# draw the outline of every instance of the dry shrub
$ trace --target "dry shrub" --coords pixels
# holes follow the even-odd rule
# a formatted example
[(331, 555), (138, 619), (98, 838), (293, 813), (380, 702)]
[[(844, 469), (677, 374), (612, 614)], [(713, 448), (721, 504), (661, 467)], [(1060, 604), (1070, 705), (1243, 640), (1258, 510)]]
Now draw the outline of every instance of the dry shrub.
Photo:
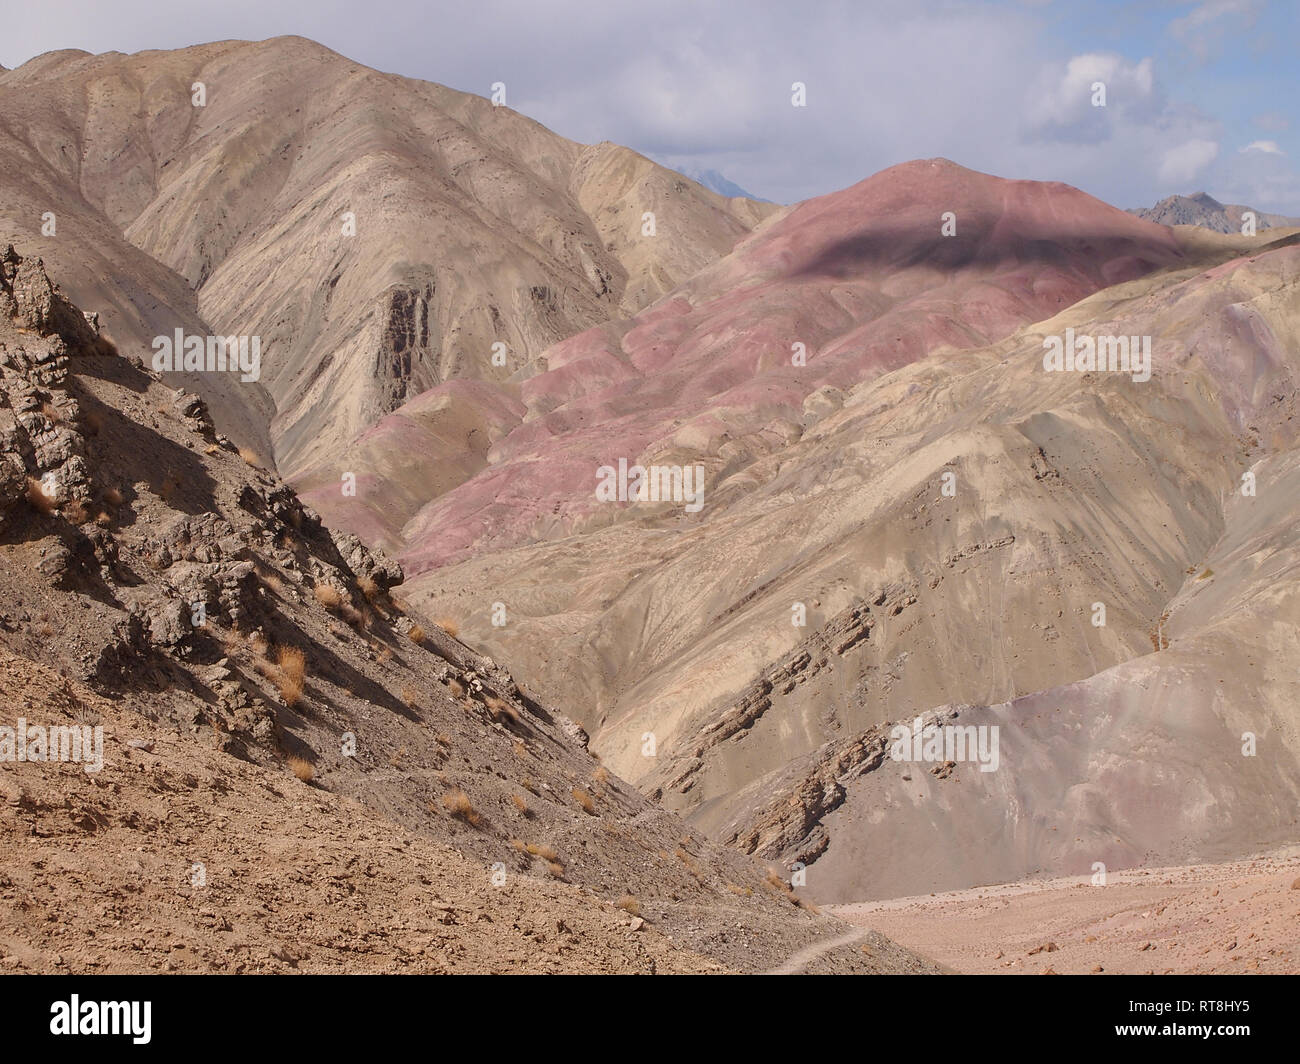
[(406, 748), (403, 746), (394, 754), (390, 758), (390, 765), (395, 768), (402, 768), (402, 761), (406, 754)]
[(379, 585), (371, 575), (363, 575), (357, 581), (358, 588), (366, 599), (373, 604), (379, 599), (381, 593)]
[(563, 865), (557, 862), (548, 862), (547, 867), (549, 872), (556, 878), (563, 878), (565, 871)]
[(418, 624), (413, 624), (407, 633), (412, 642), (418, 645), (422, 645), (427, 638), (425, 630)]
[(609, 776), (608, 770), (602, 765), (597, 768), (593, 774), (592, 779), (598, 784), (603, 786), (608, 784)]
[(124, 494), (117, 487), (110, 487), (104, 491), (102, 497), (104, 502), (109, 505), (114, 507), (119, 506), (124, 502)]
[(52, 514), (56, 508), (55, 499), (46, 493), (44, 486), (39, 479), (29, 477), (27, 482), (26, 497), (29, 504), (39, 513), (45, 515)]
[(54, 425), (59, 425), (64, 421), (61, 413), (53, 403), (47, 401), (41, 404), (40, 410), (41, 414)]
[(452, 618), (437, 618), (435, 622), (443, 631), (453, 638), (457, 637), (459, 632), (459, 628), (457, 623)]
[(732, 893), (741, 896), (752, 896), (753, 892), (752, 888), (747, 887), (743, 887), (734, 883), (728, 882), (727, 889)]
[(535, 795), (538, 793), (537, 787), (530, 777), (524, 777), (521, 781), (521, 785), (526, 790)]
[(572, 797), (587, 814), (591, 815), (595, 815), (595, 804), (592, 796), (582, 789), (575, 786), (571, 791)]
[(454, 698), (459, 699), (464, 696), (466, 688), (459, 680), (453, 678), (448, 680), (447, 684), (449, 691)]
[(631, 895), (624, 895), (617, 903), (618, 907), (624, 911), (635, 917), (640, 916), (640, 904), (638, 899)]
[(284, 597), (285, 587), (283, 580), (277, 574), (270, 570), (262, 570), (258, 569), (258, 575), (263, 586), (269, 590), (278, 597)]
[(263, 462), (261, 456), (256, 452), (250, 448), (244, 447), (239, 447), (238, 452), (241, 459), (249, 466), (259, 470), (263, 468)]
[(83, 501), (79, 499), (74, 499), (64, 507), (62, 513), (66, 520), (75, 525), (80, 525), (85, 523), (89, 518), (89, 513)]
[(558, 862), (558, 853), (554, 848), (546, 844), (529, 843), (526, 847), (528, 853), (549, 862)]
[(517, 794), (512, 794), (512, 801), (519, 813), (526, 817), (529, 813), (529, 808), (525, 799)]
[(329, 611), (337, 610), (342, 605), (342, 595), (337, 589), (327, 583), (317, 583), (313, 589), (313, 596), (319, 604)]
[(306, 670), (305, 655), (301, 649), (290, 647), (280, 647), (277, 652), (277, 663), (279, 667), (278, 687), (286, 706), (292, 708), (301, 700)]
[(401, 693), (402, 700), (409, 708), (414, 709), (418, 702), (418, 693), (414, 688), (407, 686), (403, 686)]
[(452, 815), (460, 818), (472, 825), (477, 825), (479, 821), (478, 814), (474, 809), (468, 795), (461, 789), (457, 788), (445, 795), (442, 800), (444, 806)]
[(308, 784), (314, 777), (314, 766), (307, 760), (297, 757), (290, 757), (288, 760), (288, 766), (295, 776), (301, 781)]
[(359, 632), (363, 632), (369, 629), (371, 619), (368, 611), (358, 610), (346, 601), (342, 606), (341, 613), (346, 622)]
[(392, 659), (393, 653), (389, 647), (380, 644), (376, 652), (376, 660), (380, 663), (386, 663)]
[(247, 644), (249, 649), (256, 657), (264, 659), (268, 656), (270, 647), (269, 642), (263, 633), (259, 631), (253, 631), (247, 638)]
[(446, 733), (438, 733), (435, 738), (436, 742), (444, 746), (449, 747), (452, 745), (452, 737)]
[(221, 449), (217, 444), (211, 444), (204, 448), (204, 454), (210, 456), (216, 455)]
[(95, 523), (100, 527), (105, 528), (109, 527), (112, 523), (112, 517), (105, 511), (100, 510), (95, 519)]
[[(526, 757), (528, 752), (526, 744), (521, 739), (516, 739), (513, 745), (512, 749), (515, 756), (521, 759)], [(533, 788), (529, 787), (530, 791)]]
[(503, 716), (513, 723), (518, 723), (520, 718), (517, 710), (508, 702), (494, 695), (488, 695), (485, 699), (485, 705), (494, 719)]
[(508, 843), (516, 850), (522, 853), (526, 851), (526, 845), (521, 839), (515, 838), (511, 838)]

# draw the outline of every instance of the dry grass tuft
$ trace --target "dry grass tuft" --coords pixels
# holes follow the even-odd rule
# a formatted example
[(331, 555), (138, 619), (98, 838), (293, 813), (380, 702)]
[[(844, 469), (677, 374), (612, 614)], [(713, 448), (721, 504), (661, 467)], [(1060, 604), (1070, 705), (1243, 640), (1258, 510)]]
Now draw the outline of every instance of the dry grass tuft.
[(102, 497), (104, 502), (109, 505), (114, 507), (119, 506), (124, 502), (124, 495), (117, 487), (110, 487), (104, 491)]
[(238, 452), (241, 459), (249, 466), (259, 470), (263, 468), (264, 464), (260, 455), (250, 448), (244, 447), (239, 447)]
[(89, 518), (89, 513), (84, 502), (79, 499), (74, 499), (63, 508), (62, 513), (65, 519), (71, 523), (78, 526), (85, 523)]
[(409, 686), (404, 686), (401, 691), (401, 698), (408, 708), (414, 709), (418, 703), (418, 692), (413, 688)]
[(595, 804), (592, 796), (582, 789), (575, 786), (571, 791), (571, 794), (574, 799), (585, 812), (590, 815), (595, 815)]
[(283, 598), (285, 591), (285, 586), (283, 580), (274, 572), (268, 569), (258, 569), (257, 574), (263, 586), (274, 594), (275, 596)]
[(278, 688), (286, 706), (291, 708), (300, 702), (302, 696), (306, 670), (305, 654), (301, 649), (290, 647), (280, 647), (277, 652), (276, 659), (279, 667)]
[(545, 844), (530, 843), (525, 847), (528, 853), (549, 862), (554, 862), (558, 861), (558, 854), (552, 846)]
[(445, 795), (442, 800), (444, 806), (452, 815), (460, 818), (472, 825), (478, 825), (479, 817), (466, 793), (458, 788)]
[(520, 717), (515, 707), (500, 697), (493, 695), (488, 695), (485, 699), (485, 705), (494, 719), (503, 716), (513, 723), (518, 723)]
[(29, 477), (27, 482), (26, 497), (29, 504), (39, 513), (45, 515), (52, 514), (56, 508), (55, 499), (46, 493), (44, 486), (39, 479)]
[(526, 800), (518, 794), (512, 794), (512, 801), (519, 813), (525, 817), (529, 815), (529, 808)]
[(314, 777), (314, 766), (307, 760), (297, 757), (290, 757), (287, 762), (290, 769), (295, 776), (301, 781), (308, 784)]
[(424, 629), (418, 624), (413, 624), (407, 633), (412, 642), (418, 645), (422, 645), (425, 641), (427, 637)]
[(454, 698), (460, 699), (464, 696), (466, 688), (458, 679), (450, 678), (447, 684), (449, 691)]
[(342, 603), (342, 594), (330, 584), (318, 583), (313, 587), (313, 595), (317, 602), (327, 610), (332, 611), (338, 610)]
[(40, 410), (41, 414), (54, 425), (60, 425), (63, 421), (63, 417), (61, 413), (53, 403), (47, 401), (41, 404)]
[(629, 895), (624, 895), (617, 903), (618, 907), (624, 911), (635, 917), (640, 916), (640, 905), (639, 901), (635, 896)]
[(557, 862), (548, 862), (547, 867), (549, 872), (556, 878), (563, 879), (565, 872), (563, 865)]
[(358, 588), (366, 599), (368, 601), (373, 604), (380, 598), (381, 592), (379, 585), (371, 575), (363, 575), (357, 581)]
[(437, 618), (435, 622), (443, 631), (453, 638), (457, 637), (459, 632), (459, 628), (457, 623), (452, 618)]

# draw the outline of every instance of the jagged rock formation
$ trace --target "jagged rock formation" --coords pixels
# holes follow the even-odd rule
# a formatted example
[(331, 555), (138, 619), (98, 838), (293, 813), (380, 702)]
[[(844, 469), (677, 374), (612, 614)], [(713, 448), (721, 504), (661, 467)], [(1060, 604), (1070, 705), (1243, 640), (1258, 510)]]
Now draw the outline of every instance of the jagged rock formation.
[(1300, 227), (1300, 219), (1260, 211), (1240, 205), (1224, 205), (1203, 191), (1188, 195), (1176, 195), (1165, 198), (1151, 208), (1131, 208), (1128, 213), (1164, 225), (1195, 225), (1223, 234), (1241, 234), (1245, 214), (1249, 212), (1255, 215), (1256, 230)]

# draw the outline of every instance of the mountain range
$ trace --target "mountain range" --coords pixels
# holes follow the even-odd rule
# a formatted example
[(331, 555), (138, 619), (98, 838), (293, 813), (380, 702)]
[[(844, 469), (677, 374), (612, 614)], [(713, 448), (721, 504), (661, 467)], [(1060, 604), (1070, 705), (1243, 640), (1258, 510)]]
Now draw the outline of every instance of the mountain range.
[[(0, 74), (0, 575), (0, 660), (26, 718), (104, 727), (106, 785), (79, 767), (0, 764), (4, 831), (16, 859), (1, 878), (0, 965), (39, 971), (936, 971), (934, 961), (848, 920), (865, 902), (1116, 870), (1246, 859), (1297, 840), (1300, 722), (1296, 707), (1300, 342), (1300, 222), (1268, 214), (1243, 235), (1243, 211), (1199, 194), (1125, 212), (1066, 184), (990, 176), (942, 158), (910, 161), (789, 207), (753, 199), (710, 170), (687, 176), (613, 143), (577, 144), (490, 100), (367, 68), (301, 37), (130, 54), (54, 51)], [(250, 372), (158, 363), (189, 336), (258, 352)], [(1295, 944), (1280, 931), (1259, 963), (1286, 971)], [(976, 746), (922, 753), (921, 735), (959, 733)], [(97, 934), (83, 936), (69, 913), (90, 911)]]

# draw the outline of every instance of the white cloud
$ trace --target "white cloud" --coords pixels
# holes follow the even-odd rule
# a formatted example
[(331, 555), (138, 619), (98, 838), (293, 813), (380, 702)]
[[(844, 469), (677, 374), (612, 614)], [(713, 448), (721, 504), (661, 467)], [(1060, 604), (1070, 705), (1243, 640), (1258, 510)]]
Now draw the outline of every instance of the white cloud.
[(1226, 30), (1223, 22), (1235, 19), (1243, 29), (1253, 26), (1260, 8), (1260, 0), (1204, 0), (1194, 6), (1187, 14), (1173, 20), (1169, 26), (1170, 33), (1181, 42), (1196, 59), (1203, 61), (1208, 58), (1214, 45), (1222, 44)]
[[(1135, 64), (1114, 53), (1087, 53), (1071, 57), (1062, 73), (1047, 67), (1040, 75), (1036, 91), (1027, 111), (1027, 132), (1032, 138), (1077, 143), (1095, 143), (1109, 139), (1117, 117), (1139, 115), (1150, 112), (1159, 102), (1156, 97), (1153, 62), (1148, 56)], [(1094, 85), (1104, 85), (1105, 106), (1094, 105)]]
[(1219, 145), (1213, 141), (1198, 139), (1192, 139), (1166, 151), (1161, 161), (1158, 173), (1162, 181), (1175, 184), (1184, 184), (1191, 181), (1209, 165), (1219, 154)]
[(1252, 151), (1257, 151), (1270, 154), (1285, 155), (1276, 142), (1271, 140), (1258, 140), (1252, 142), (1239, 150), (1240, 154)]

